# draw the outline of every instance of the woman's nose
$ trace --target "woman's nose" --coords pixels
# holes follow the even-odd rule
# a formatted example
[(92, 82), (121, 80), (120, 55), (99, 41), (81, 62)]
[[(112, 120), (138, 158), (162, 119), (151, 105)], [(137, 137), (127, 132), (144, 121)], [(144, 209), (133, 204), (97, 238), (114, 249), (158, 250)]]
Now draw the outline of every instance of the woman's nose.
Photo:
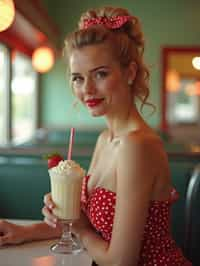
[(88, 78), (85, 83), (84, 88), (85, 93), (91, 94), (95, 92), (96, 89), (94, 81), (90, 78)]

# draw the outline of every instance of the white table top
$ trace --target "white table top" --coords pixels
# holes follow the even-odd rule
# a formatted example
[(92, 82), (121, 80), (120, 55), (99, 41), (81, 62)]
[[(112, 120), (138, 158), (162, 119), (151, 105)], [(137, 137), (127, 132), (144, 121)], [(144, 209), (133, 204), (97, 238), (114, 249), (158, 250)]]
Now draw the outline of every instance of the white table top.
[[(53, 254), (50, 250), (50, 246), (57, 241), (55, 240), (50, 240), (46, 241), (37, 241), (20, 245), (5, 246), (0, 248), (0, 266), (91, 266), (91, 260), (85, 251), (77, 255), (67, 255)], [(27, 224), (32, 221), (27, 221), (13, 220), (14, 222), (22, 224)]]

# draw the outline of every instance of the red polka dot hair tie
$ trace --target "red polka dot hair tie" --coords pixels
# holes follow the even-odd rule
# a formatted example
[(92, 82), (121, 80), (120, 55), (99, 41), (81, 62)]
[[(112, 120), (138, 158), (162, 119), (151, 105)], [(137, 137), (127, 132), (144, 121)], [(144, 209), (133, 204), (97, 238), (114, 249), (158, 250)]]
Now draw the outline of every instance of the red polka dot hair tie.
[(83, 21), (83, 25), (82, 29), (86, 29), (94, 25), (104, 25), (106, 28), (111, 29), (117, 29), (123, 26), (127, 21), (131, 21), (132, 17), (130, 16), (117, 16), (109, 18), (100, 16), (102, 17), (84, 19)]

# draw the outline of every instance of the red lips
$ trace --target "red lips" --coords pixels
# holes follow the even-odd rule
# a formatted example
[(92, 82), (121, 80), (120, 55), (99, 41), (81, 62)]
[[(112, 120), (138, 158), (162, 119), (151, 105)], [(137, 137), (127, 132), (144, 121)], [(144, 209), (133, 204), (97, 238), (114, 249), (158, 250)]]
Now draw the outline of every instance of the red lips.
[(100, 99), (95, 98), (97, 99), (90, 99), (86, 100), (86, 102), (87, 106), (92, 107), (94, 107), (101, 103), (104, 99), (100, 98), (102, 99), (98, 98)]

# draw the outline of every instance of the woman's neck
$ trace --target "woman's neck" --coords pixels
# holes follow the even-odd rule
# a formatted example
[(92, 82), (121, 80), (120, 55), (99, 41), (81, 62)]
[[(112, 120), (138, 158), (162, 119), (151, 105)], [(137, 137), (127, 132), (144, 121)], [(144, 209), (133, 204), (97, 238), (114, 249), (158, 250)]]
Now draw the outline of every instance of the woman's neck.
[(141, 116), (137, 110), (135, 106), (133, 106), (133, 107), (122, 112), (115, 117), (113, 117), (107, 118), (107, 122), (110, 136), (109, 139), (111, 141), (115, 138), (117, 138), (122, 136), (128, 134), (128, 132), (140, 129), (142, 127), (145, 125), (144, 121)]

